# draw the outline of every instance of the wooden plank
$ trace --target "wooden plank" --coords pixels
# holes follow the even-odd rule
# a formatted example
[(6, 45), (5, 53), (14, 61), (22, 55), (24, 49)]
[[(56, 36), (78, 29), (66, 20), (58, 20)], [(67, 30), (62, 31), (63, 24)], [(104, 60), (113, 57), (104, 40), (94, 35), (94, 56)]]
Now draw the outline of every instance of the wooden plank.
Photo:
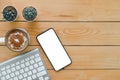
[(22, 28), (26, 29), (29, 33), (31, 38), (31, 42), (30, 45), (38, 45), (38, 42), (36, 40), (36, 36), (49, 28), (54, 28), (58, 35), (64, 45), (120, 45), (120, 23), (112, 23), (108, 22), (104, 23), (105, 22), (99, 23), (100, 22), (92, 23), (63, 23), (51, 22), (53, 23), (49, 22), (32, 22), (34, 23), (28, 22), (29, 23), (21, 22), (16, 22), (8, 23), (10, 22), (4, 23), (6, 22), (1, 22), (0, 25), (0, 37), (4, 36), (6, 32), (13, 28)]
[[(37, 19), (35, 20), (56, 21), (120, 21), (120, 10), (119, 6), (120, 0), (107, 0), (101, 1), (103, 0), (96, 0), (98, 1), (94, 0), (48, 0), (50, 1), (46, 0), (30, 0), (32, 1), (26, 0), (27, 1), (21, 0), (1, 0), (0, 3), (0, 12), (2, 12), (3, 8), (8, 5), (13, 6), (15, 6), (18, 12), (19, 16), (18, 15), (18, 20), (24, 20), (22, 16), (22, 11), (24, 7), (29, 6), (33, 6), (37, 9), (38, 13)], [(0, 18), (1, 19), (3, 18), (1, 13)]]
[(120, 78), (120, 70), (63, 70), (59, 72), (56, 72), (52, 70), (49, 70), (50, 75), (51, 79), (52, 80), (119, 80)]
[(65, 68), (68, 69), (120, 69), (120, 47), (118, 46), (113, 46), (115, 47), (111, 46), (65, 46), (65, 47), (69, 54), (72, 60), (72, 65), (71, 65)]
[[(72, 64), (65, 68), (66, 69), (120, 69), (120, 46), (113, 46), (115, 47), (111, 46), (65, 46), (66, 49), (68, 53), (72, 60)], [(41, 46), (30, 46), (24, 51), (19, 53), (10, 51), (7, 47), (3, 46), (0, 46), (0, 62), (1, 62), (16, 56), (20, 54), (31, 50), (35, 48), (39, 48), (41, 52), (43, 58), (48, 69), (53, 69), (50, 63), (40, 47)]]

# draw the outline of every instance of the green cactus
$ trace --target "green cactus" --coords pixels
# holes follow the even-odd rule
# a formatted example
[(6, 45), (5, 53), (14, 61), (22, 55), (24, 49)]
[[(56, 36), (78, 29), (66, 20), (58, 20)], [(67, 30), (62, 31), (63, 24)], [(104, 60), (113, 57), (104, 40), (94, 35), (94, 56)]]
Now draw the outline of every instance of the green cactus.
[(3, 11), (3, 16), (5, 20), (10, 21), (14, 21), (16, 19), (17, 15), (17, 10), (12, 6), (8, 6), (4, 8)]
[(23, 12), (22, 12), (24, 19), (29, 20), (27, 21), (32, 21), (36, 18), (37, 14), (37, 12), (35, 8), (31, 6), (29, 7), (24, 8)]

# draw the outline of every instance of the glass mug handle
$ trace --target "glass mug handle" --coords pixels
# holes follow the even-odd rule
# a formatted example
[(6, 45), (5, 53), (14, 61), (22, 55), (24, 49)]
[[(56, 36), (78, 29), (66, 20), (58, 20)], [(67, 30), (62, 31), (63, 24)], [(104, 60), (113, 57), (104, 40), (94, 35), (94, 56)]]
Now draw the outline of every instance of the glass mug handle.
[(0, 43), (5, 43), (5, 37), (0, 37)]

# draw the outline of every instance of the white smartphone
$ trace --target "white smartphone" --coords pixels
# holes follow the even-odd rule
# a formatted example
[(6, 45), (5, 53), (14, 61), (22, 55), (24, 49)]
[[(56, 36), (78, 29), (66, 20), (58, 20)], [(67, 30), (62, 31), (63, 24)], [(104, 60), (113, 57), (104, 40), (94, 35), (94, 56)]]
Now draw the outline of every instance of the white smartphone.
[(54, 29), (51, 28), (41, 34), (37, 36), (37, 39), (44, 51), (51, 63), (55, 70), (57, 71), (65, 67), (70, 64), (71, 64), (71, 60), (66, 51), (57, 35), (54, 30)]

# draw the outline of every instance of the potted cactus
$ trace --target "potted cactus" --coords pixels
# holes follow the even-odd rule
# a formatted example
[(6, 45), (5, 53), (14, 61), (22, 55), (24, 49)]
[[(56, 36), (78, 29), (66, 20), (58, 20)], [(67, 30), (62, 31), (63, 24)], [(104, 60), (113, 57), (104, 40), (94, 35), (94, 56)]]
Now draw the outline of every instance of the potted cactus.
[(36, 18), (37, 14), (37, 12), (35, 8), (31, 6), (30, 7), (26, 7), (24, 8), (22, 13), (25, 20), (26, 19), (28, 21), (32, 21)]
[(12, 6), (8, 6), (4, 8), (2, 14), (3, 12), (3, 16), (6, 21), (15, 21), (15, 20), (17, 17), (17, 10)]

